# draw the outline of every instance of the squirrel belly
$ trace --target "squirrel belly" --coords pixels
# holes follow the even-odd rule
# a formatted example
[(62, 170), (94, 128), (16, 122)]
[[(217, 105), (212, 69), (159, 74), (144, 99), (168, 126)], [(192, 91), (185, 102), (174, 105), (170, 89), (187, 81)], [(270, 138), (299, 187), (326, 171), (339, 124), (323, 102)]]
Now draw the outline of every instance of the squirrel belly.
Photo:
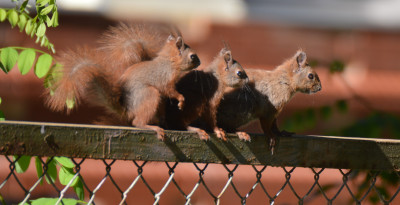
[(321, 90), (322, 86), (317, 73), (310, 67), (306, 61), (306, 54), (300, 50), (293, 57), (289, 59), (272, 71), (253, 69), (246, 70), (250, 80), (249, 85), (246, 89), (230, 89), (225, 92), (224, 97), (219, 106), (217, 118), (218, 126), (229, 131), (235, 131), (241, 126), (245, 125), (254, 120), (258, 119), (265, 134), (270, 140), (270, 147), (273, 151), (275, 144), (275, 137), (283, 134), (278, 129), (276, 123), (276, 119), (284, 107), (297, 92), (308, 93), (315, 93)]

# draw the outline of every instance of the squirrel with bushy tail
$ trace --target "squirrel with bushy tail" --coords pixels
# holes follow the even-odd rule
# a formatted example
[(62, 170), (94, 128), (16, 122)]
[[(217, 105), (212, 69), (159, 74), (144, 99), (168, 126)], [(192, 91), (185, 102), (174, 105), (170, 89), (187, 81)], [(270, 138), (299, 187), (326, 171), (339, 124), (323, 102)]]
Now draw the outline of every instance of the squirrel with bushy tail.
[(48, 91), (47, 105), (53, 110), (70, 112), (73, 108), (78, 106), (82, 101), (105, 108), (111, 119), (116, 120), (115, 124), (129, 124), (136, 127), (155, 130), (159, 139), (164, 139), (164, 130), (158, 126), (160, 117), (163, 112), (161, 104), (163, 98), (170, 98), (178, 100), (178, 109), (183, 109), (185, 102), (184, 96), (175, 90), (175, 85), (182, 73), (200, 66), (200, 61), (195, 51), (185, 44), (182, 35), (176, 27), (167, 24), (143, 23), (122, 23), (110, 29), (101, 37), (99, 48), (80, 47), (74, 50), (69, 50), (61, 54), (57, 59), (62, 64), (64, 68), (55, 70), (49, 74), (51, 82)]

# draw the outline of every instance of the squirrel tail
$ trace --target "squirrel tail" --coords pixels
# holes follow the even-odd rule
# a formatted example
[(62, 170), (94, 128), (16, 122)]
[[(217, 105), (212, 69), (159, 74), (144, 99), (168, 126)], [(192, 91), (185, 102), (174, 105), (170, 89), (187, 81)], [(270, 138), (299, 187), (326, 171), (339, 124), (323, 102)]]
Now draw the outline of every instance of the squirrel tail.
[(165, 44), (165, 40), (170, 35), (175, 36), (173, 37), (181, 36), (181, 34), (177, 27), (168, 24), (156, 23), (119, 23), (117, 26), (109, 28), (107, 32), (104, 33), (99, 42), (102, 46), (98, 49), (104, 56), (104, 61), (109, 64), (112, 62), (114, 72), (117, 71), (124, 71), (127, 67), (140, 62), (153, 59)]
[(61, 54), (57, 61), (64, 66), (55, 66), (46, 78), (49, 86), (46, 95), (47, 96), (46, 103), (49, 108), (55, 111), (63, 111), (65, 108), (68, 113), (82, 101), (101, 106), (113, 108), (116, 100), (114, 98), (119, 92), (115, 92), (116, 86), (112, 85), (115, 80), (110, 78), (116, 75), (107, 75), (104, 67), (97, 58), (95, 52), (91, 49), (87, 47), (81, 47), (75, 50), (69, 50)]

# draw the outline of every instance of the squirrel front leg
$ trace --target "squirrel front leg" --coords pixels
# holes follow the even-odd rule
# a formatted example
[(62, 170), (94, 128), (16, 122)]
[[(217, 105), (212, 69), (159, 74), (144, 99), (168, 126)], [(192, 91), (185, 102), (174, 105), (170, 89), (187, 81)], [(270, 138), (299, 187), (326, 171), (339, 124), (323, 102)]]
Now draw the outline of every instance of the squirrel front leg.
[(178, 101), (178, 106), (179, 110), (183, 110), (185, 102), (185, 100), (184, 96), (174, 89), (170, 89), (167, 93), (168, 97), (177, 99)]
[(211, 105), (212, 106), (207, 106), (209, 107), (204, 110), (206, 110), (203, 114), (203, 118), (207, 124), (208, 127), (212, 129), (218, 138), (224, 140), (222, 141), (227, 141), (226, 135), (225, 131), (217, 126), (216, 120), (216, 116), (217, 108)]

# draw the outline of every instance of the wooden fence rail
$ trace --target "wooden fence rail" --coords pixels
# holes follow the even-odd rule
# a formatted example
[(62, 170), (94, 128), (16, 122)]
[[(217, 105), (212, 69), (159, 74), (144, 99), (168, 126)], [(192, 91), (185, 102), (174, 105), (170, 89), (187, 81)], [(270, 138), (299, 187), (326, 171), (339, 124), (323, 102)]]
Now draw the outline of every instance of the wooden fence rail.
[(0, 123), (0, 155), (9, 155), (52, 156), (62, 156), (78, 158), (110, 159), (181, 162), (190, 162), (263, 165), (278, 166), (350, 169), (387, 170), (399, 170), (400, 164), (400, 140), (374, 139), (347, 137), (317, 136), (309, 136), (297, 135), (290, 137), (282, 137), (279, 141), (275, 152), (272, 156), (268, 149), (266, 140), (263, 135), (253, 134), (251, 142), (243, 142), (235, 135), (229, 133), (227, 142), (219, 140), (213, 135), (209, 141), (201, 141), (195, 133), (180, 131), (166, 131), (166, 141), (159, 141), (153, 131), (145, 130), (129, 127), (103, 126), (30, 122), (4, 121)]

